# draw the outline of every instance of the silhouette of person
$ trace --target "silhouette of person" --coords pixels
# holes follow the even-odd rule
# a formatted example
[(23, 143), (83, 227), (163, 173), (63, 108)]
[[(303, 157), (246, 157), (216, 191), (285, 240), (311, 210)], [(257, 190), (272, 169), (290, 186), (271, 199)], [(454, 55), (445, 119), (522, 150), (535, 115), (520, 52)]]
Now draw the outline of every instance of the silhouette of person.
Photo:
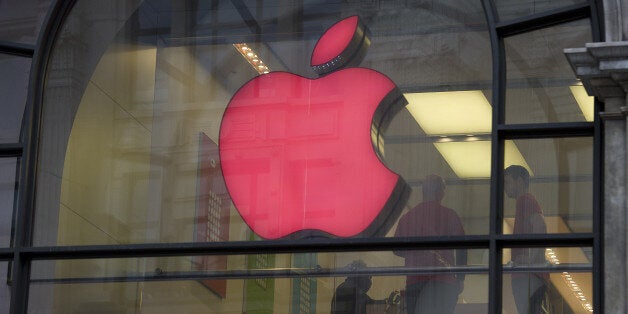
[[(530, 179), (529, 172), (523, 167), (519, 165), (511, 165), (504, 170), (504, 189), (507, 196), (516, 200), (515, 218), (513, 234), (547, 233), (542, 210), (533, 195), (528, 192)], [(542, 313), (542, 304), (547, 288), (546, 283), (548, 279), (548, 273), (513, 273), (511, 279), (513, 296), (519, 314)], [(513, 248), (511, 252), (511, 266), (530, 266), (534, 265), (541, 266), (546, 264), (545, 248)]]
[[(367, 291), (371, 288), (372, 284), (371, 276), (365, 275), (359, 275), (357, 276), (350, 276), (345, 279), (345, 281), (338, 286), (335, 292), (332, 300), (331, 311), (332, 314), (362, 314), (366, 313), (367, 304), (385, 303), (385, 300), (375, 300), (368, 296)], [(348, 265), (349, 269), (356, 270), (366, 268), (366, 264), (362, 260), (357, 260)]]
[[(432, 174), (427, 176), (422, 183), (422, 190), (423, 198), (422, 202), (402, 216), (399, 221), (395, 236), (399, 237), (418, 236), (445, 236), (464, 235), (464, 228), (458, 215), (453, 209), (440, 205), (445, 193), (445, 182), (440, 176)], [(445, 314), (454, 312), (458, 297), (463, 288), (464, 274), (453, 274), (444, 273), (431, 275), (414, 275), (406, 277), (406, 298), (407, 314), (424, 313)], [(395, 251), (395, 254), (405, 258), (405, 267), (425, 267), (429, 268), (440, 267), (449, 267), (457, 265), (467, 265), (467, 250), (422, 250), (420, 251)]]

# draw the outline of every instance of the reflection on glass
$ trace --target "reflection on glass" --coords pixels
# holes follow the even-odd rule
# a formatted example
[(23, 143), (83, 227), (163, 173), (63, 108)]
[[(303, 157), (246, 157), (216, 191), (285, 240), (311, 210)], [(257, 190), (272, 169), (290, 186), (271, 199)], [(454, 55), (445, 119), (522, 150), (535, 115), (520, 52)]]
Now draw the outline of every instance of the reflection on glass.
[(0, 143), (7, 143), (18, 142), (23, 114), (26, 102), (27, 88), (31, 62), (30, 58), (19, 57), (10, 55), (0, 54), (0, 73), (6, 73), (11, 75), (4, 75), (0, 76), (0, 95), (3, 95), (2, 105), (0, 107)]
[(573, 85), (569, 87), (571, 92), (575, 99), (587, 122), (592, 122), (594, 119), (594, 96), (589, 96), (582, 84), (576, 84), (578, 85)]
[[(503, 300), (504, 312), (513, 313), (542, 313), (546, 310), (550, 313), (587, 313), (592, 312), (592, 279), (590, 271), (591, 265), (591, 248), (558, 247), (556, 248), (513, 248), (504, 250), (504, 269)], [(533, 251), (539, 253), (543, 256), (543, 263), (529, 264), (522, 264), (514, 261), (516, 254)]]
[(9, 247), (11, 240), (11, 230), (13, 218), (14, 199), (16, 188), (16, 176), (17, 158), (0, 158), (0, 247)]
[[(370, 252), (232, 255), (227, 256), (228, 269), (202, 271), (193, 269), (192, 264), (195, 258), (188, 257), (34, 261), (29, 308), (30, 312), (54, 303), (55, 311), (65, 313), (75, 313), (92, 306), (99, 305), (105, 308), (148, 311), (161, 307), (161, 311), (216, 313), (249, 312), (258, 311), (270, 313), (328, 313), (334, 308), (339, 309), (349, 307), (366, 309), (368, 313), (385, 313), (386, 309), (405, 314), (411, 294), (405, 288), (406, 275), (418, 275), (435, 277), (465, 276), (453, 304), (457, 311), (468, 313), (487, 312), (488, 290), (487, 264), (481, 260), (487, 254), (486, 250), (469, 250), (470, 265), (455, 269), (444, 267), (403, 267), (403, 261), (391, 252)], [(364, 313), (352, 311), (348, 313)]]
[(522, 17), (529, 15), (540, 13), (550, 10), (582, 3), (586, 3), (586, 0), (553, 0), (549, 1), (527, 0), (495, 0), (494, 2), (498, 11), (499, 19), (502, 21)]
[(27, 0), (23, 1), (12, 0), (0, 2), (0, 24), (4, 26), (0, 30), (0, 40), (20, 43), (35, 44), (43, 22), (50, 6), (51, 0)]
[[(62, 34), (76, 33), (72, 40), (58, 40), (47, 78), (57, 83), (46, 85), (41, 150), (48, 157), (38, 160), (38, 189), (36, 214), (35, 245), (75, 245), (159, 242), (246, 241), (251, 230), (231, 201), (215, 184), (222, 178), (202, 170), (220, 166), (220, 160), (210, 156), (214, 150), (205, 142), (219, 143), (221, 120), (230, 99), (246, 82), (268, 70), (290, 72), (306, 78), (315, 78), (309, 58), (320, 32), (336, 22), (339, 15), (346, 16), (359, 13), (372, 32), (370, 51), (360, 66), (384, 73), (406, 94), (451, 90), (472, 91), (486, 102), (491, 84), (490, 42), (480, 2), (456, 1), (427, 8), (401, 2), (373, 11), (360, 1), (341, 7), (328, 6), (317, 8), (316, 14), (301, 14), (296, 5), (284, 11), (276, 9), (279, 4), (261, 3), (249, 12), (259, 19), (262, 36), (252, 36), (250, 29), (231, 2), (221, 2), (214, 6), (199, 5), (196, 15), (184, 14), (188, 9), (175, 3), (145, 0), (138, 7), (126, 6), (119, 10), (104, 8), (96, 13), (84, 2), (77, 2)], [(382, 161), (409, 184), (414, 191), (410, 198), (410, 207), (420, 202), (420, 180), (428, 174), (437, 173), (447, 182), (450, 195), (442, 204), (457, 210), (467, 235), (488, 233), (489, 183), (487, 176), (466, 176), (456, 172), (434, 144), (441, 135), (428, 135), (404, 109), (391, 119), (389, 128), (382, 136)], [(289, 128), (306, 124), (282, 115), (272, 115), (265, 119), (251, 115), (240, 117), (235, 130), (245, 136), (260, 134), (274, 139), (282, 132), (270, 132), (270, 125)], [(347, 127), (340, 118), (355, 113), (338, 114), (337, 118), (308, 126), (304, 135), (326, 138)], [(254, 197), (276, 199), (294, 194), (270, 187), (270, 193), (251, 193)], [(319, 98), (326, 104), (336, 104), (343, 94), (338, 92), (320, 92)], [(396, 219), (388, 219), (381, 234), (392, 237)], [(312, 166), (328, 167), (336, 165), (336, 161), (321, 157)], [(103, 21), (99, 33), (89, 33), (97, 28), (82, 25), (88, 20)], [(326, 219), (330, 211), (322, 208), (307, 220)], [(463, 136), (474, 134), (486, 142), (488, 131), (480, 133), (463, 132)], [(353, 208), (347, 208), (356, 220), (366, 218)], [(266, 149), (269, 156), (282, 153), (283, 149)], [(277, 159), (269, 158), (266, 164), (252, 160), (270, 168)], [(309, 145), (312, 151), (324, 149), (325, 145)], [(103, 48), (85, 54), (84, 47)], [(328, 185), (338, 182), (320, 179)], [(85, 71), (70, 71), (76, 67)], [(251, 176), (250, 181), (262, 180)], [(295, 158), (291, 166), (298, 166)], [(316, 173), (308, 172), (309, 179)], [(438, 115), (426, 114), (433, 119)], [(325, 196), (309, 195), (321, 199)]]
[(506, 167), (504, 174), (504, 223), (503, 230), (505, 234), (522, 233), (568, 233), (591, 232), (592, 224), (592, 209), (593, 203), (592, 196), (592, 138), (569, 138), (514, 140), (529, 164), (524, 167)]
[(574, 89), (581, 84), (576, 78), (563, 53), (563, 48), (583, 47), (585, 43), (592, 41), (589, 20), (581, 20), (505, 38), (504, 42), (506, 54), (507, 70), (506, 109), (505, 119), (506, 123), (531, 123), (591, 121), (589, 117), (592, 103), (584, 104), (578, 95), (574, 93)]
[(7, 262), (2, 261), (0, 264), (0, 312), (5, 313), (9, 313), (9, 309), (11, 296), (11, 287), (7, 281), (9, 268)]
[[(345, 280), (336, 288), (332, 298), (331, 309), (331, 313), (335, 314), (346, 313), (366, 313), (367, 309), (371, 309), (379, 307), (385, 307), (389, 303), (394, 306), (399, 303), (401, 296), (398, 290), (393, 290), (387, 299), (377, 300), (372, 298), (367, 294), (373, 284), (372, 275), (360, 275), (356, 276), (347, 276)], [(363, 261), (358, 260), (351, 263), (349, 267), (356, 270), (366, 269), (366, 265)]]

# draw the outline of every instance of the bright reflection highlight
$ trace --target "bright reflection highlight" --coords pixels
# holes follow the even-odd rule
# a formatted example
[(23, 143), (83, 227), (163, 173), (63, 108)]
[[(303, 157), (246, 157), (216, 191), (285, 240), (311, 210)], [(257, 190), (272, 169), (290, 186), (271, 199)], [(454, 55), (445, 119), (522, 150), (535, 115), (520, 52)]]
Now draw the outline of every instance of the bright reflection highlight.
[[(490, 177), (491, 159), (491, 141), (466, 141), (464, 142), (439, 142), (434, 144), (437, 149), (459, 178), (486, 178)], [(530, 168), (513, 141), (505, 141), (505, 166), (515, 165), (522, 165), (530, 171)]]
[(266, 74), (270, 72), (270, 70), (268, 66), (264, 64), (264, 63), (252, 49), (245, 43), (238, 43), (233, 45), (234, 47), (255, 70), (260, 74)]
[(491, 132), (492, 108), (483, 93), (480, 90), (470, 91), (433, 92), (423, 93), (409, 93), (403, 94), (409, 103), (406, 107), (427, 135), (451, 135), (484, 134)]
[(594, 119), (594, 97), (588, 95), (585, 89), (582, 85), (575, 85), (573, 86), (569, 86), (571, 92), (584, 116), (586, 121), (592, 122)]

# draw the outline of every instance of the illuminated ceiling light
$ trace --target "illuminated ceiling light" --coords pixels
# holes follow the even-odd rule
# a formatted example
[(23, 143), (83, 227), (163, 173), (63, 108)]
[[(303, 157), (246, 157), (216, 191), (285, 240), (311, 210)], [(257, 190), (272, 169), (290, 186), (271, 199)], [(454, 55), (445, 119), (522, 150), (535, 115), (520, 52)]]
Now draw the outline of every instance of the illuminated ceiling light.
[[(490, 177), (491, 163), (491, 141), (466, 141), (460, 142), (446, 141), (439, 141), (433, 144), (459, 178), (486, 178)], [(521, 165), (528, 169), (530, 168), (513, 141), (509, 140), (505, 142), (505, 165)]]
[[(490, 141), (483, 141), (475, 135), (492, 133), (492, 107), (481, 90), (472, 90), (470, 91), (429, 92), (423, 93), (409, 93), (403, 94), (408, 102), (407, 109), (426, 134), (432, 136), (463, 135), (467, 138), (463, 141), (457, 142), (445, 137), (438, 140), (434, 144), (439, 152), (457, 175), (462, 178), (490, 178), (491, 146)], [(510, 141), (505, 141), (505, 166), (516, 165), (522, 165), (533, 174), (529, 166), (514, 143)]]
[(270, 72), (269, 68), (262, 63), (264, 63), (252, 49), (245, 43), (241, 43), (237, 44), (233, 44), (234, 47), (255, 70), (260, 74), (266, 74)]
[(483, 93), (480, 90), (470, 91), (431, 92), (423, 93), (409, 93), (403, 94), (409, 103), (406, 108), (411, 114), (427, 135), (470, 135), (491, 133), (492, 108)]
[(586, 121), (590, 121), (590, 122), (594, 120), (594, 97), (588, 95), (585, 89), (582, 85), (574, 85), (569, 87), (571, 92), (584, 116)]

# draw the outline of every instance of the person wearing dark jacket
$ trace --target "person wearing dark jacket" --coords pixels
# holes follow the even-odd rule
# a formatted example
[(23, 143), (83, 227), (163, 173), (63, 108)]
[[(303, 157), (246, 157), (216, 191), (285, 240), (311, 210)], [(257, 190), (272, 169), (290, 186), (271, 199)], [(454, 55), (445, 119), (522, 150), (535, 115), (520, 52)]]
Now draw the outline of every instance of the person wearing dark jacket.
[[(367, 305), (374, 304), (383, 304), (387, 302), (384, 300), (375, 300), (368, 296), (367, 291), (371, 288), (372, 284), (371, 276), (367, 275), (348, 276), (344, 282), (337, 287), (332, 300), (331, 311), (332, 314), (362, 314), (366, 313)], [(366, 268), (366, 265), (363, 261), (359, 260), (351, 263), (348, 268), (352, 270), (357, 270)]]

